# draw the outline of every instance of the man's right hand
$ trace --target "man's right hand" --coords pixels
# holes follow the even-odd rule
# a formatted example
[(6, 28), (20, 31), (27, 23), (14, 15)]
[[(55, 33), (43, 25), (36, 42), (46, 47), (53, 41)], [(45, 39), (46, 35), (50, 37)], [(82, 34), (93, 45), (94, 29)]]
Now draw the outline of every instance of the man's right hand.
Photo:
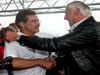
[[(51, 58), (52, 59), (49, 58), (45, 58), (47, 59), (43, 59), (40, 65), (42, 67), (46, 69), (50, 69), (56, 66), (56, 61), (55, 60)], [(48, 62), (48, 60), (49, 60), (49, 61)]]
[(4, 38), (5, 40), (10, 41), (14, 41), (18, 39), (16, 39), (19, 35), (15, 32), (13, 32), (7, 31), (6, 33), (5, 31)]

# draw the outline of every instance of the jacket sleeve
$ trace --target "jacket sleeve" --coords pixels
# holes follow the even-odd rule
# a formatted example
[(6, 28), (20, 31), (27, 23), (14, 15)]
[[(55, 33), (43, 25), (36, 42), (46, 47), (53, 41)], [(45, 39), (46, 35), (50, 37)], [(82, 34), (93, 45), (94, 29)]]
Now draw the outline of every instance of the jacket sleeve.
[(94, 43), (96, 40), (96, 35), (97, 37), (96, 31), (94, 27), (95, 26), (89, 26), (91, 27), (87, 26), (89, 27), (83, 27), (82, 29), (74, 31), (75, 32), (70, 33), (60, 37), (54, 38), (50, 39), (52, 38), (42, 38), (35, 36), (20, 36), (22, 37), (18, 40), (20, 43), (20, 44), (33, 48), (45, 50), (54, 51), (58, 51), (65, 50), (65, 48), (68, 50), (73, 50), (78, 49), (82, 48), (80, 49), (94, 45)]

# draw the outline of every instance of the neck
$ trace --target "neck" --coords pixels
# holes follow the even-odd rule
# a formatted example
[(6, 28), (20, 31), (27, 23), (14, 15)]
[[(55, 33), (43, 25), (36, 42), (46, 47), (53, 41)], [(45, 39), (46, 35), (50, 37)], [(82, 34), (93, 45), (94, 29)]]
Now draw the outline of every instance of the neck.
[(21, 31), (22, 33), (28, 36), (35, 35), (35, 33), (33, 33), (25, 31)]
[(85, 16), (79, 15), (81, 16), (77, 16), (75, 20), (74, 24), (90, 16)]

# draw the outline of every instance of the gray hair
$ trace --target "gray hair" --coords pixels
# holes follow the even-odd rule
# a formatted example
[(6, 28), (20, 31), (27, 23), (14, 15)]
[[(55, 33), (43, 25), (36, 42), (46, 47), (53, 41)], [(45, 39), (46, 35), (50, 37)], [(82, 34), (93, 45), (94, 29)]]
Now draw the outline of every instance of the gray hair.
[(67, 9), (68, 8), (74, 11), (78, 8), (79, 8), (82, 15), (87, 16), (92, 16), (92, 13), (90, 7), (84, 3), (80, 1), (75, 1), (70, 3), (67, 5)]

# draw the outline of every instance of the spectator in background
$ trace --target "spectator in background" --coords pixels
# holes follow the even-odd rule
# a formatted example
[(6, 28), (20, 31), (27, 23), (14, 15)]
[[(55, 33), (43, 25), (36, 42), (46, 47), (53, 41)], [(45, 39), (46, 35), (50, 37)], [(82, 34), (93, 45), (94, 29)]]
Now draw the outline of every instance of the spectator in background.
[(4, 41), (0, 40), (0, 60), (4, 59), (3, 58), (4, 50), (4, 44), (5, 46)]
[(4, 53), (5, 39), (3, 38), (6, 32), (8, 31), (15, 32), (12, 28), (8, 27), (3, 27), (0, 31), (0, 36), (1, 34), (0, 41), (0, 61), (1, 59), (0, 64), (0, 75), (9, 75), (7, 74), (12, 75), (13, 75), (12, 69), (13, 71), (12, 61), (12, 57), (9, 58), (9, 57), (3, 59)]
[[(2, 27), (2, 24), (0, 24), (0, 60), (3, 59), (4, 49), (4, 45), (5, 45), (4, 41), (6, 40), (3, 39), (4, 31), (5, 33), (7, 28), (9, 32), (10, 31), (12, 30), (10, 28), (9, 28)], [(12, 28), (13, 31), (18, 32), (18, 27), (14, 24), (16, 23), (11, 23), (10, 22), (9, 27), (13, 27)]]
[(4, 52), (5, 40), (4, 38), (3, 38), (6, 32), (9, 31), (14, 32), (16, 31), (12, 28), (8, 27), (3, 27), (2, 29), (1, 27), (0, 34), (0, 60), (3, 59)]
[(9, 26), (14, 28), (17, 33), (19, 30), (15, 23), (10, 23)]
[(5, 28), (1, 28), (0, 33), (0, 60), (4, 59), (3, 58), (4, 52), (5, 41), (3, 37), (4, 37)]

